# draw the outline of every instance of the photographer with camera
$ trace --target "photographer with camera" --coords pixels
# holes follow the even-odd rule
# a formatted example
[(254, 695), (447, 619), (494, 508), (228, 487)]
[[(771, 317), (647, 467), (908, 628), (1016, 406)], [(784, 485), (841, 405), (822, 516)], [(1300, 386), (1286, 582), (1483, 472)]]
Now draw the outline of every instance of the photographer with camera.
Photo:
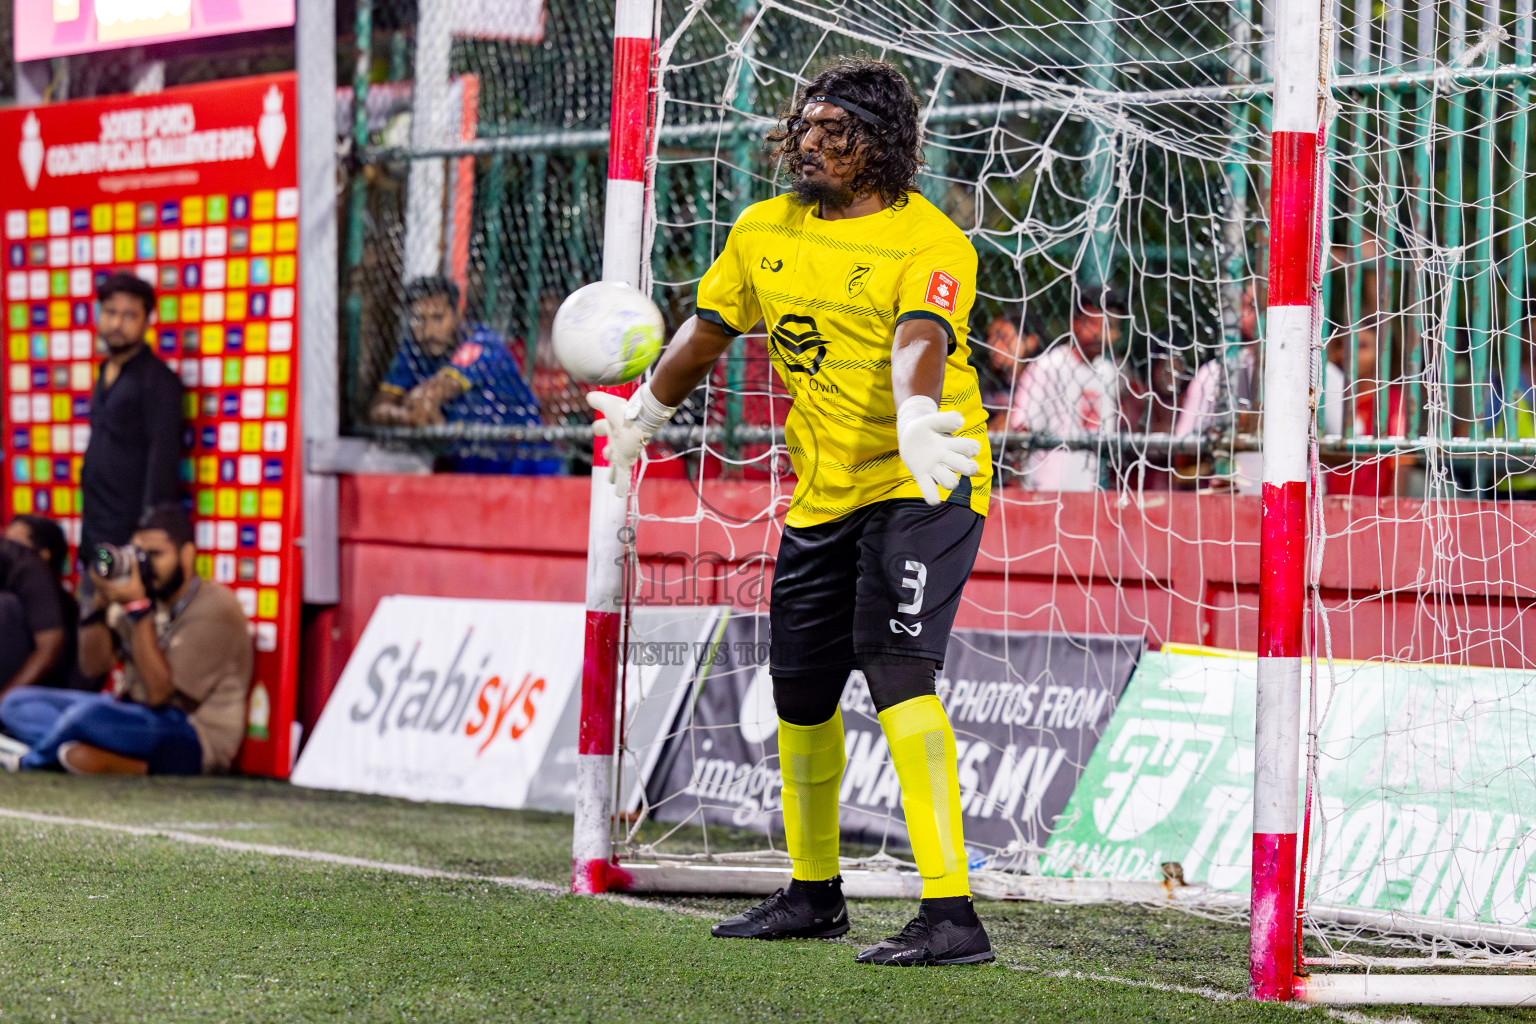
[(221, 584), (196, 576), (192, 525), (179, 505), (162, 505), (144, 514), (129, 546), (99, 545), (87, 565), (95, 580), (95, 595), (80, 628), (79, 661), (85, 675), (105, 675), (119, 659), (124, 671), (112, 694), (91, 694), (34, 687), (17, 688), (0, 699), (0, 727), (30, 750), (0, 750), (0, 766), (12, 771), (61, 767), (75, 774), (193, 774), (226, 772), (232, 766), (244, 732), (246, 696), (251, 681), (253, 652), (247, 620), (233, 593)]
[[(181, 489), (179, 468), (183, 453), (183, 389), (180, 379), (144, 342), (155, 312), (156, 292), (150, 284), (130, 273), (118, 272), (106, 278), (98, 287), (97, 334), (106, 351), (90, 400), (90, 434), (80, 473), (82, 513), (80, 548), (82, 562), (101, 544), (121, 545), (128, 541), (140, 516), (149, 508), (179, 500)], [(89, 572), (81, 571), (81, 599), (88, 602), (94, 580)]]

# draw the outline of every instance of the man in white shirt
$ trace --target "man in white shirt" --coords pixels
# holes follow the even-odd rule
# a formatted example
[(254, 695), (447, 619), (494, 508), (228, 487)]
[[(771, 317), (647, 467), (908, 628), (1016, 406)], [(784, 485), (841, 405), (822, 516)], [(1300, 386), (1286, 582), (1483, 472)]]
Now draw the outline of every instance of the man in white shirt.
[[(1057, 345), (1026, 366), (1016, 390), (1008, 428), (1057, 438), (1106, 437), (1118, 431), (1119, 403), (1119, 374), (1110, 357), (1120, 332), (1118, 319), (1126, 314), (1125, 298), (1113, 289), (1095, 288), (1081, 292), (1072, 319), (1071, 341)], [(1059, 447), (1031, 452), (1023, 467), (1024, 487), (1038, 491), (1093, 491), (1100, 485), (1100, 457), (1097, 451)]]

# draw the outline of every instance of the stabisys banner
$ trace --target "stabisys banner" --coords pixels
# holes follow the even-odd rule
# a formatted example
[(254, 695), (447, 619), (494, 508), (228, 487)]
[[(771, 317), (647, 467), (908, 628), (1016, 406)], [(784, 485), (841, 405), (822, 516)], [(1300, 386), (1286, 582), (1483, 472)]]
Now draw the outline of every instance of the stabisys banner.
[[(936, 689), (955, 728), (966, 841), (1002, 864), (1043, 847), (1126, 686), (1141, 649), (1141, 639), (956, 630)], [(671, 743), (651, 776), (648, 796), (658, 821), (692, 820), (782, 834), (776, 717), (767, 660), (767, 616), (731, 615), (700, 662), (702, 684), (693, 703), (684, 706)], [(853, 672), (841, 699), (848, 763), (841, 783), (841, 826), (845, 840), (906, 846), (899, 783), (861, 673)]]
[[(1435, 665), (1337, 664), (1322, 667), (1316, 791), (1307, 891), (1309, 903), (1334, 904), (1496, 925), (1530, 926), (1536, 905), (1536, 810), (1531, 799), (1529, 726), (1536, 704), (1529, 671)], [(1178, 862), (1186, 880), (1241, 894), (1250, 888), (1256, 663), (1253, 659), (1151, 652), (1143, 657), (1113, 721), (1092, 757), (1042, 862), (1042, 873), (1058, 876), (1158, 880), (1164, 862)]]
[(580, 687), (584, 614), (582, 605), (395, 596), (380, 601), (321, 716), (293, 774), (294, 784), (423, 800), (515, 808), (524, 807), (566, 706)]
[(166, 90), (159, 93), (0, 111), (0, 232), (3, 236), (4, 317), (0, 361), (5, 397), (0, 406), (4, 514), (39, 513), (59, 520), (74, 543), (80, 537), (80, 468), (89, 438), (90, 399), (102, 352), (96, 334), (95, 286), (113, 271), (135, 273), (157, 289), (157, 308), (146, 340), (184, 384), (185, 456), (181, 473), (193, 500), (199, 573), (231, 586), (253, 625), (256, 656), (247, 732), (238, 767), (245, 771), (284, 777), (290, 769), (296, 696), (300, 591), (299, 315), (299, 212), (296, 77), (289, 73)]

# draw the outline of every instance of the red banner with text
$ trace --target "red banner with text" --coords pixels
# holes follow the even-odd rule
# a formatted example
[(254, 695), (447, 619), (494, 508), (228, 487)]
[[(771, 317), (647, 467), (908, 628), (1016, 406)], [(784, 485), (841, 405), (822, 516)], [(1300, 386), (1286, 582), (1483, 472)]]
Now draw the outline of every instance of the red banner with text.
[(80, 539), (80, 468), (89, 437), (89, 402), (103, 351), (95, 333), (95, 286), (115, 270), (135, 273), (156, 288), (157, 305), (147, 341), (184, 384), (185, 454), (181, 475), (192, 501), (200, 574), (231, 586), (251, 620), (256, 659), (241, 770), (286, 778), (290, 769), (296, 694), (301, 567), (299, 559), (300, 501), (297, 124), (296, 76), (280, 74), (130, 96), (0, 111), (0, 203), (4, 251), (3, 437), (5, 514), (36, 513), (61, 521), (73, 544)]

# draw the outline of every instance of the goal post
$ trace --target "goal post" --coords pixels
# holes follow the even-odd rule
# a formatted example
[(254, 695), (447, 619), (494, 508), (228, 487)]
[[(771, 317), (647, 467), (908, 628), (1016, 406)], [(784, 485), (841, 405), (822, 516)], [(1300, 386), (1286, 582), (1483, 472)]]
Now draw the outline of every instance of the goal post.
[[(1327, 405), (1327, 384), (1316, 371), (1325, 323), (1323, 272), (1330, 258), (1327, 109), (1333, 84), (1333, 12), (1316, 0), (1275, 0), (1268, 327), (1264, 348), (1264, 425), (1260, 564), (1264, 582), (1258, 617), (1250, 933), (1250, 995), (1257, 1000), (1332, 1004), (1529, 1005), (1536, 1000), (1536, 978), (1524, 973), (1478, 974), (1476, 968), (1529, 967), (1532, 938), (1525, 930), (1387, 912), (1365, 927), (1427, 945), (1432, 956), (1304, 955), (1305, 925), (1362, 923), (1369, 915), (1302, 899), (1308, 870), (1353, 841), (1362, 845), (1346, 852), (1356, 865), (1393, 857), (1386, 845), (1333, 837), (1331, 849), (1308, 849), (1314, 814), (1328, 824), (1318, 791), (1319, 734), (1325, 730), (1328, 709), (1319, 712), (1321, 676), (1335, 671), (1318, 571), (1327, 537), (1318, 460), (1319, 407)], [(1512, 162), (1509, 309), (1518, 309), (1524, 281), (1526, 86), (1517, 86)], [(1480, 909), (1500, 869), (1513, 873), (1522, 848), (1509, 849), (1515, 827), (1500, 825), (1491, 849), (1473, 852), (1474, 870), (1457, 876), (1453, 864), (1433, 883)], [(1493, 264), (1493, 139), (1498, 128), (1495, 93), (1485, 97), (1477, 253), (1488, 272)], [(1448, 155), (1446, 233), (1452, 244), (1461, 241), (1464, 100), (1453, 95), (1449, 102), (1453, 133)], [(1469, 275), (1470, 329), (1492, 335), (1491, 290)], [(1390, 71), (1399, 66), (1403, 13), (1388, 6), (1379, 65)], [(1358, 71), (1372, 64), (1372, 11), (1357, 5), (1353, 43)], [(1511, 314), (1507, 363), (1499, 387), (1510, 390), (1530, 356), (1519, 353), (1521, 316)], [(1501, 3), (1485, 2), (1480, 46), (1496, 53), (1503, 31)], [(1432, 66), (1437, 45), (1434, 9), (1421, 4), (1417, 12), (1422, 58)], [(1450, 12), (1450, 55), (1466, 65), (1466, 8), (1457, 2)], [(1517, 66), (1529, 64), (1530, 6), (1514, 5)], [(1370, 762), (1378, 789), (1400, 786), (1384, 756)], [(1450, 556), (1468, 561), (1462, 584), (1476, 586), (1476, 553), (1453, 543)], [(1311, 659), (1308, 725), (1302, 725), (1303, 667)], [(1427, 237), (1435, 233), (1434, 211), (1424, 207), (1416, 225)], [(1463, 969), (1432, 977), (1392, 972), (1426, 967)], [(1413, 667), (1386, 651), (1381, 659), (1387, 669), (1403, 672)], [(1363, 150), (1366, 117), (1357, 114), (1353, 144)], [(1428, 193), (1433, 168), (1420, 164), (1417, 185)], [(1470, 771), (1453, 760), (1440, 785)], [(1303, 740), (1309, 755), (1304, 798), (1300, 799)], [(1384, 150), (1396, 145), (1391, 104)], [(1318, 967), (1365, 969), (1365, 974), (1314, 972)], [(1470, 514), (1497, 517), (1501, 510), (1483, 503)], [(1453, 715), (1443, 711), (1431, 728), (1450, 728)], [(1298, 804), (1307, 813), (1298, 848)], [(1445, 749), (1430, 742), (1426, 755), (1435, 761)], [(1483, 811), (1467, 810), (1460, 820), (1476, 820)], [(1447, 525), (1458, 517), (1454, 507), (1443, 512)], [(1472, 437), (1482, 428), (1474, 405)], [(1509, 899), (1519, 879), (1503, 882)], [(1457, 298), (1446, 302), (1453, 325)], [(1391, 224), (1376, 229), (1390, 240)], [(1398, 825), (1399, 852), (1406, 826)]]
[[(1536, 964), (1536, 819), (1507, 749), (1536, 710), (1520, 629), (1536, 602), (1536, 506), (1511, 492), (1536, 493), (1536, 384), (1528, 313), (1530, 0), (1160, 3), (1117, 0), (1032, 15), (983, 3), (821, 5), (800, 0), (645, 0), (618, 6), (603, 273), (651, 293), (674, 327), (693, 312), (695, 288), (743, 210), (783, 188), (760, 142), (787, 102), (825, 59), (860, 51), (897, 63), (922, 96), (926, 161), (918, 189), (968, 235), (981, 268), (969, 339), (988, 411), (997, 481), (977, 563), (937, 689), (956, 726), (968, 859), (977, 896), (1181, 906), (1249, 927), (1251, 996), (1272, 1001), (1418, 1001), (1423, 989), (1404, 969), (1459, 966), (1435, 999), (1516, 999), (1520, 977), (1471, 973)], [(628, 502), (613, 497), (599, 438), (594, 460), (573, 889), (766, 894), (789, 878), (779, 814), (776, 721), (766, 663), (768, 583), (794, 479), (782, 437), (789, 397), (769, 366), (770, 335), (747, 332), (642, 457)], [(916, 892), (896, 786), (861, 675), (844, 689), (843, 874), (849, 894), (909, 897)], [(1065, 357), (1095, 341), (1076, 315), (1087, 295), (1107, 303), (1102, 356)], [(857, 302), (858, 263), (896, 256), (849, 253), (848, 300)]]
[(1250, 994), (1261, 1001), (1290, 999), (1297, 931), (1297, 803), (1304, 633), (1305, 572), (1312, 363), (1318, 340), (1317, 256), (1320, 243), (1319, 177), (1322, 13), (1319, 0), (1276, 0), (1271, 158), (1269, 319), (1264, 351), (1264, 413), (1260, 558), (1262, 576), (1270, 583), (1260, 594), (1255, 728), (1250, 973)]
[[(581, 683), (573, 853), (572, 892), (595, 895), (609, 890), (614, 871), (611, 832), (615, 806), (617, 720), (619, 703), (620, 647), (623, 634), (627, 501), (615, 493), (606, 456), (606, 438), (594, 437), (590, 498), (583, 664)], [(656, 8), (654, 0), (615, 0), (612, 93), (602, 264), (604, 280), (641, 286), (645, 251), (648, 159), (651, 145), (652, 81)], [(633, 392), (633, 384), (606, 390), (626, 396)]]

